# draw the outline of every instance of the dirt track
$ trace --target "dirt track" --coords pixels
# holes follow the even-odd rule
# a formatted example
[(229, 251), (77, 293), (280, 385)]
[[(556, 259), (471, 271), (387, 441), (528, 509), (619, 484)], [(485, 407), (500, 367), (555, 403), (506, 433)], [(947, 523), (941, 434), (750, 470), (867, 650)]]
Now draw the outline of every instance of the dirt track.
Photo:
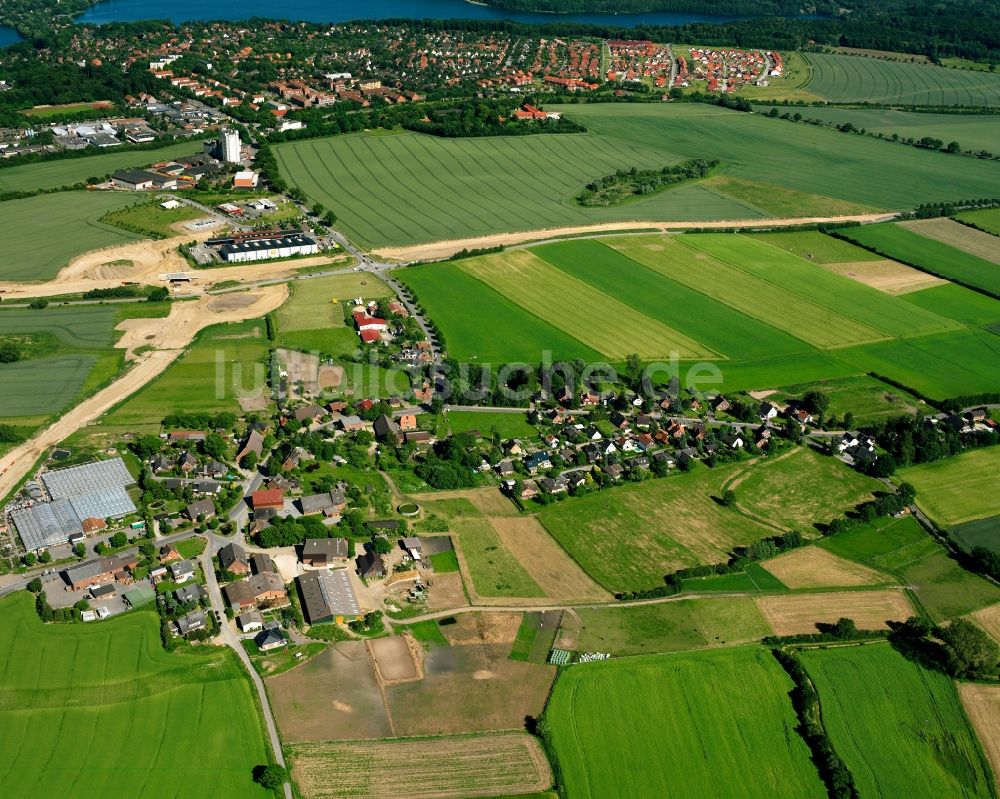
[(444, 258), (464, 249), (476, 249), (516, 245), (559, 237), (580, 236), (605, 232), (654, 229), (660, 232), (697, 228), (711, 229), (774, 227), (786, 227), (799, 225), (853, 221), (865, 223), (883, 221), (894, 218), (895, 214), (875, 213), (843, 216), (688, 222), (651, 222), (633, 221), (582, 226), (555, 228), (489, 235), (399, 247), (378, 248), (374, 253), (389, 260), (404, 262)]
[[(115, 381), (67, 412), (54, 423), (0, 458), (0, 497), (5, 496), (32, 468), (35, 462), (44, 452), (80, 428), (94, 421), (108, 410), (146, 385), (178, 358), (200, 330), (212, 324), (258, 318), (279, 307), (288, 296), (287, 285), (277, 285), (226, 297), (204, 297), (197, 300), (175, 303), (167, 317), (158, 319), (131, 319), (120, 324), (119, 329), (126, 331), (116, 346), (126, 350), (126, 357), (133, 362), (133, 366)], [(137, 357), (133, 351), (142, 345), (154, 348)]]

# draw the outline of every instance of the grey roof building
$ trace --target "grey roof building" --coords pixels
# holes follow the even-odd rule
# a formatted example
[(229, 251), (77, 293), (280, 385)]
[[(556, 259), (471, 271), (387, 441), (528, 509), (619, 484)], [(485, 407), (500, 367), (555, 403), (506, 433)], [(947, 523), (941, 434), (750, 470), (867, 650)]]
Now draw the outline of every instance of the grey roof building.
[(358, 618), (362, 615), (359, 603), (350, 581), (350, 576), (346, 570), (330, 571), (310, 571), (297, 578), (302, 600), (302, 604), (306, 620), (312, 624)]

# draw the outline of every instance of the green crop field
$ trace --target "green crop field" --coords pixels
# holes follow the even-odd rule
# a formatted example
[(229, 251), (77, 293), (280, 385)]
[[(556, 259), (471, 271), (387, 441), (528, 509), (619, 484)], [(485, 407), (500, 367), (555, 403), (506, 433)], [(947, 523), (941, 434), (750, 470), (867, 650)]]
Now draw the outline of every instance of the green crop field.
[[(833, 125), (852, 124), (855, 128), (888, 137), (897, 134), (900, 139), (912, 138), (917, 140), (927, 137), (939, 139), (946, 144), (956, 140), (966, 150), (995, 152), (1000, 136), (1000, 117), (988, 114), (945, 114), (923, 113), (884, 109), (869, 109), (826, 107), (812, 107), (794, 110), (777, 106), (779, 113), (799, 111), (806, 120), (820, 120)], [(763, 105), (759, 110), (765, 113), (771, 109)]]
[(262, 320), (212, 326), (202, 332), (188, 351), (156, 379), (101, 419), (103, 425), (133, 430), (158, 431), (161, 419), (168, 414), (184, 412), (241, 412), (236, 398), (267, 390), (265, 383), (266, 372), (265, 365), (268, 345)]
[(706, 652), (663, 655), (639, 659), (622, 659), (574, 666), (560, 673), (545, 712), (553, 752), (558, 763), (567, 799), (658, 799), (681, 796), (818, 798), (826, 795), (805, 744), (796, 731), (796, 719), (787, 695), (793, 684), (771, 655), (763, 648), (751, 647)]
[(135, 203), (135, 197), (126, 193), (62, 192), (0, 203), (4, 224), (0, 229), (0, 246), (5, 254), (0, 266), (0, 281), (41, 281), (51, 279), (74, 257), (88, 251), (139, 240), (140, 236), (99, 221), (107, 213)]
[(860, 263), (859, 262), (879, 260), (880, 256), (852, 244), (817, 231), (789, 231), (787, 232), (746, 234), (750, 238), (755, 239), (780, 248), (811, 262), (821, 264)]
[[(742, 219), (779, 215), (837, 214), (874, 208), (904, 209), (930, 198), (940, 200), (992, 195), (1000, 172), (1000, 164), (973, 161), (817, 128), (696, 104), (593, 105), (551, 106), (587, 126), (588, 133), (495, 138), (445, 139), (409, 133), (391, 136), (348, 135), (277, 145), (275, 151), (283, 175), (313, 200), (335, 210), (346, 233), (368, 247), (399, 245), (507, 231), (520, 231), (623, 220), (679, 220)], [(581, 208), (573, 200), (588, 182), (622, 168), (655, 168), (692, 158), (722, 159), (719, 173), (702, 184), (690, 184), (618, 207)]]
[(912, 483), (917, 488), (917, 505), (941, 526), (948, 527), (977, 519), (1000, 515), (1000, 495), (996, 490), (996, 479), (1000, 471), (1000, 447), (989, 447), (970, 451), (948, 458), (899, 470), (899, 479)]
[(999, 515), (960, 524), (949, 531), (950, 537), (956, 541), (968, 551), (976, 547), (982, 547), (994, 552), (1000, 553), (1000, 515)]
[(987, 797), (996, 795), (992, 775), (950, 679), (941, 673), (928, 671), (901, 656), (886, 643), (860, 647), (804, 651), (799, 654), (818, 691), (823, 722), (833, 746), (852, 773), (862, 797)]
[(928, 544), (934, 542), (914, 518), (909, 516), (899, 519), (880, 519), (833, 536), (820, 539), (818, 545), (837, 555), (877, 569), (892, 570), (913, 560), (924, 557), (928, 551)]
[(902, 63), (873, 58), (843, 55), (809, 53), (804, 55), (811, 69), (811, 77), (806, 86), (806, 90), (834, 102), (863, 102), (937, 106), (1000, 106), (1000, 74), (941, 68), (933, 65)]
[(377, 299), (392, 296), (393, 292), (385, 283), (369, 273), (351, 273), (312, 279), (307, 282), (294, 282), (290, 284), (291, 296), (275, 314), (277, 325), (277, 341), (279, 345), (308, 352), (319, 352), (336, 355), (352, 352), (358, 347), (359, 339), (352, 325), (348, 325), (342, 303), (361, 297), (366, 300)]
[(774, 398), (780, 401), (802, 398), (805, 393), (815, 390), (825, 394), (830, 402), (827, 417), (843, 417), (845, 413), (852, 413), (856, 421), (866, 421), (915, 413), (921, 408), (920, 400), (905, 391), (866, 375), (824, 380), (782, 387)]
[[(731, 549), (794, 527), (808, 536), (812, 522), (825, 522), (860, 501), (875, 484), (806, 451), (779, 458), (732, 464), (711, 469), (700, 466), (691, 472), (620, 487), (544, 507), (538, 517), (547, 530), (594, 579), (612, 592), (650, 588), (662, 583), (664, 575), (684, 566), (724, 561)], [(721, 506), (712, 497), (721, 497), (727, 485), (742, 478), (736, 489), (740, 513)]]
[(957, 218), (974, 224), (981, 228), (990, 232), (995, 235), (1000, 236), (1000, 208), (965, 211), (958, 214)]
[(187, 141), (153, 149), (103, 153), (95, 155), (0, 168), (0, 193), (16, 191), (35, 191), (85, 183), (92, 177), (101, 179), (117, 170), (146, 166), (156, 162), (173, 159), (200, 151), (200, 143)]
[(473, 430), (478, 431), (481, 436), (488, 437), (495, 431), (504, 439), (520, 438), (521, 439), (538, 437), (538, 430), (528, 423), (524, 413), (515, 413), (464, 411), (448, 411), (447, 420), (453, 434)]
[(904, 300), (940, 315), (950, 318), (968, 325), (986, 325), (1000, 321), (1000, 301), (956, 284), (943, 284), (902, 295)]
[(161, 647), (157, 614), (145, 611), (90, 625), (41, 625), (28, 594), (21, 592), (0, 602), (0, 747), (5, 754), (0, 780), (0, 793), (6, 796), (74, 796), (84, 799), (126, 794), (137, 797), (264, 797), (270, 795), (252, 782), (252, 768), (269, 760), (248, 679), (231, 653), (223, 650), (198, 655), (168, 654)]
[(996, 297), (1000, 297), (1000, 269), (998, 265), (893, 223), (884, 223), (845, 230), (843, 234), (852, 240), (874, 249), (888, 257), (916, 266), (935, 275), (986, 290)]

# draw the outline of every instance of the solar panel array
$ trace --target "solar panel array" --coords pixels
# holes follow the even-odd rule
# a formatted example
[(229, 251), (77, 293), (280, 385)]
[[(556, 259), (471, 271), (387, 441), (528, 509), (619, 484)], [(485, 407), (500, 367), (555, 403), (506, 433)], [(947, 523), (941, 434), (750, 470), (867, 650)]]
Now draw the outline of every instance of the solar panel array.
[(135, 482), (121, 458), (115, 458), (47, 472), (42, 475), (42, 480), (53, 501), (13, 511), (11, 517), (26, 548), (33, 550), (66, 543), (70, 534), (82, 532), (82, 520), (89, 518), (116, 518), (135, 512), (135, 506), (124, 487)]

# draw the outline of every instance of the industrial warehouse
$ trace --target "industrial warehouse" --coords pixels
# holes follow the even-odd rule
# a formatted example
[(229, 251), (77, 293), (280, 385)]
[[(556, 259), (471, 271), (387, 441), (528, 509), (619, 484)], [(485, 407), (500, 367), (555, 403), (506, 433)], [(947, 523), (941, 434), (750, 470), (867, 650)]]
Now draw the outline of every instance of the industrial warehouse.
[(45, 492), (36, 484), (26, 485), (33, 504), (14, 509), (9, 513), (27, 551), (38, 550), (54, 545), (67, 543), (70, 537), (103, 527), (105, 518), (117, 518), (135, 512), (136, 507), (124, 488), (136, 482), (120, 457), (43, 473), (41, 479), (50, 501), (46, 501)]
[(221, 259), (227, 262), (248, 262), (281, 258), (287, 258), (298, 255), (310, 255), (319, 253), (319, 246), (315, 240), (299, 231), (291, 230), (275, 231), (271, 230), (242, 234), (229, 237), (211, 239), (205, 243), (210, 247), (216, 249)]

